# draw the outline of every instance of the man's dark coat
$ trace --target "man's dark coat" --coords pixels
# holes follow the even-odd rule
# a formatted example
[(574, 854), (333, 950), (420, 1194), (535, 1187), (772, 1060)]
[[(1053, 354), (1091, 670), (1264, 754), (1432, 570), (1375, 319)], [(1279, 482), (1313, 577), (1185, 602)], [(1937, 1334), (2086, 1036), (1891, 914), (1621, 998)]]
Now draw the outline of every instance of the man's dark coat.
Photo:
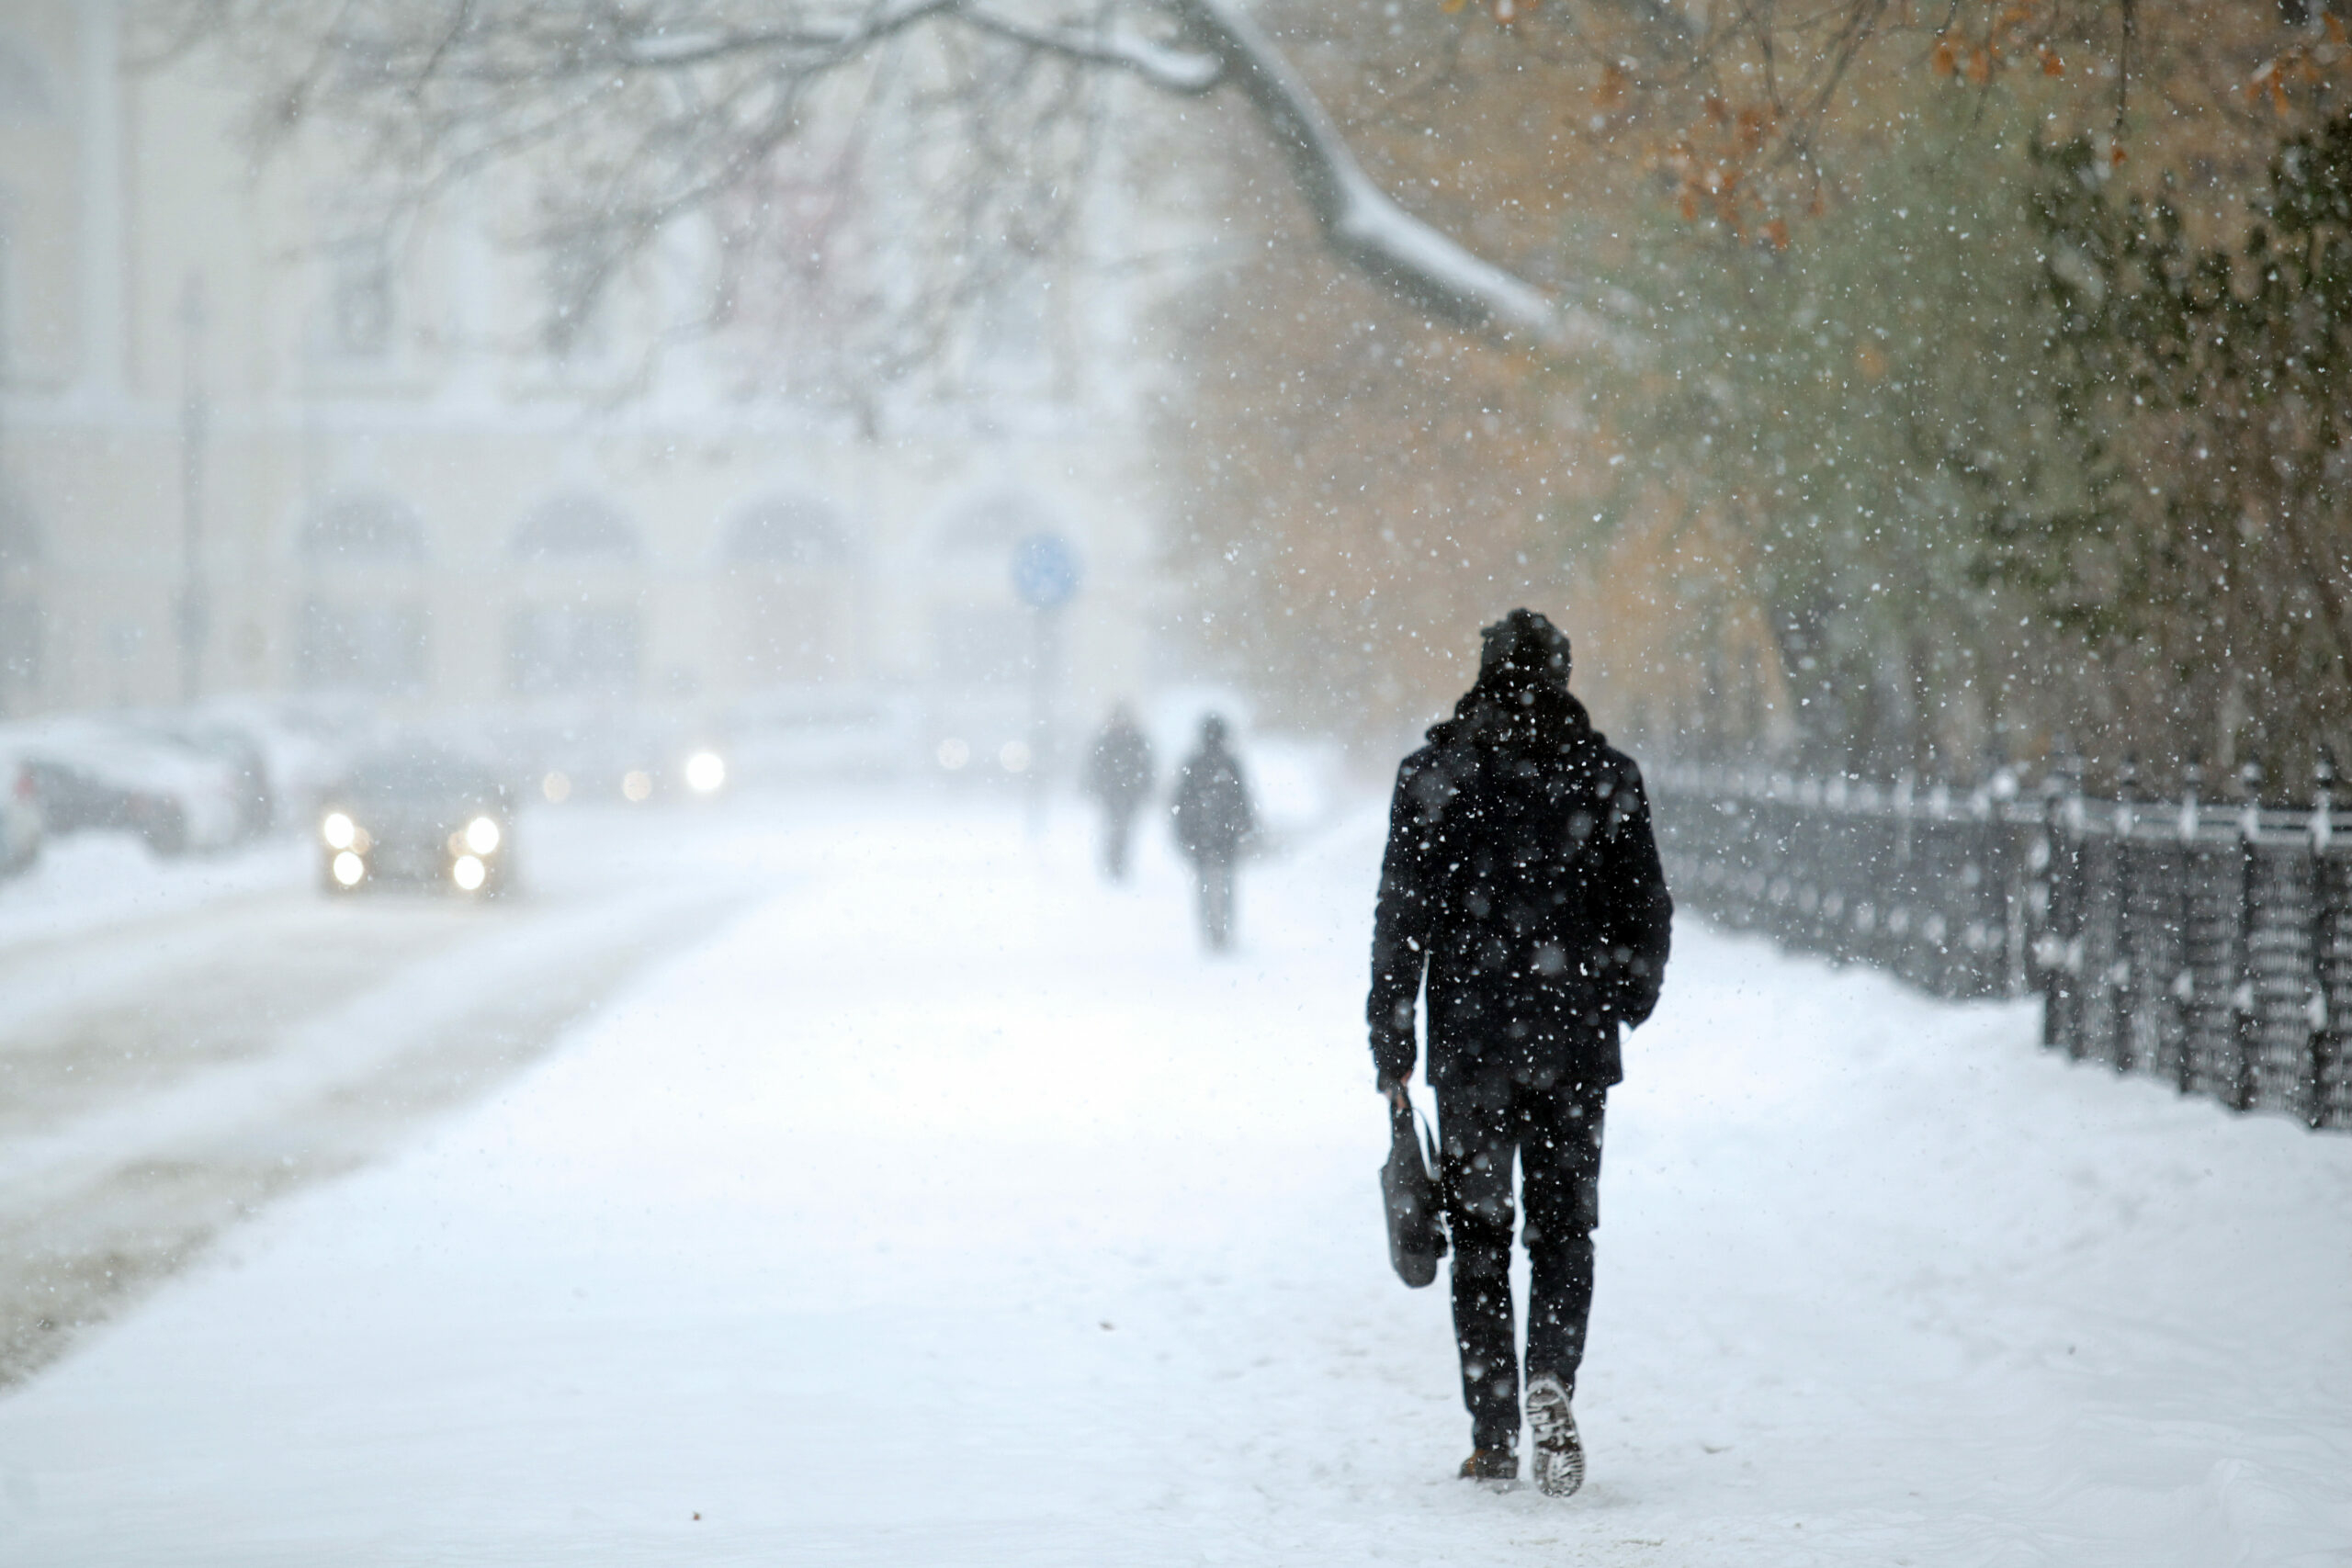
[(1415, 1066), (1415, 1000), (1428, 975), (1430, 1082), (1441, 1090), (1501, 1071), (1539, 1085), (1580, 1084), (1598, 1090), (1623, 1079), (1618, 1025), (1641, 1023), (1654, 1008), (1669, 948), (1671, 911), (1638, 767), (1593, 728), (1584, 707), (1564, 690), (1487, 692), (1476, 687), (1398, 770), (1375, 919), (1369, 1017), (1375, 1064), (1383, 1078), (1402, 1082)]

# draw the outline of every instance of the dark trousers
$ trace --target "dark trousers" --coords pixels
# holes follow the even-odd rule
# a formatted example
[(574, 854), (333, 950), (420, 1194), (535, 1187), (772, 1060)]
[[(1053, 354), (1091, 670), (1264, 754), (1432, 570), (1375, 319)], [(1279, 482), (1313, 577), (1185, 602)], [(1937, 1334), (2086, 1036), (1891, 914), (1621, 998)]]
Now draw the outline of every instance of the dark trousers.
[(1234, 863), (1230, 857), (1204, 856), (1196, 861), (1198, 921), (1204, 943), (1211, 951), (1222, 951), (1230, 946), (1234, 916)]
[(1136, 808), (1126, 801), (1105, 804), (1102, 850), (1103, 871), (1110, 880), (1124, 881), (1127, 875), (1132, 831)]
[(1515, 1448), (1521, 1425), (1520, 1378), (1510, 1276), (1513, 1221), (1513, 1159), (1520, 1164), (1526, 1215), (1521, 1238), (1529, 1258), (1531, 1280), (1525, 1353), (1525, 1376), (1556, 1375), (1572, 1393), (1585, 1345), (1594, 1277), (1592, 1231), (1599, 1224), (1598, 1193), (1606, 1089), (1569, 1084), (1543, 1089), (1498, 1076), (1440, 1091), (1437, 1097), (1453, 1258), (1452, 1294), (1464, 1396), (1477, 1448)]

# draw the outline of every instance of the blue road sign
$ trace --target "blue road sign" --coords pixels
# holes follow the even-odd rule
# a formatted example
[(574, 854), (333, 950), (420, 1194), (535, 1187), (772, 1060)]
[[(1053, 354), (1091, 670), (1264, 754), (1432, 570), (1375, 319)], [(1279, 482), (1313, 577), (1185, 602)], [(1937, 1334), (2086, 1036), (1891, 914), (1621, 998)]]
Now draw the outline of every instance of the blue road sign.
[(1043, 532), (1024, 536), (1014, 547), (1012, 563), (1012, 583), (1023, 604), (1038, 610), (1055, 609), (1067, 603), (1077, 592), (1081, 574), (1079, 559), (1071, 544), (1057, 533)]

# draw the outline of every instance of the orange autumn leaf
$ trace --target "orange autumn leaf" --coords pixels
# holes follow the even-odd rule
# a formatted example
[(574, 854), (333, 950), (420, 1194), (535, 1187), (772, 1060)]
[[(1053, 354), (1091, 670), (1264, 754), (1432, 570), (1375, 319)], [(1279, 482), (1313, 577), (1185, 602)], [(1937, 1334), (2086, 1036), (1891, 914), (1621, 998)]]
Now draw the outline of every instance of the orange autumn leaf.
[(1953, 73), (1956, 63), (1956, 51), (1949, 38), (1939, 39), (1931, 56), (1931, 67), (1937, 75), (1950, 75)]

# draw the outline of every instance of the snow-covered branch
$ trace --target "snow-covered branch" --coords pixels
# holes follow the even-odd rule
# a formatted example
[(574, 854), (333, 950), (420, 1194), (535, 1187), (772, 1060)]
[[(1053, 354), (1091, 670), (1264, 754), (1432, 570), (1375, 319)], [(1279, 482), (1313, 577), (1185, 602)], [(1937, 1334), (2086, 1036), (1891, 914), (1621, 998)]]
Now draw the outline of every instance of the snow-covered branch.
[[(150, 0), (175, 19), (174, 39), (216, 38), (254, 61), (270, 126), (291, 125), (313, 98), (366, 130), (380, 161), (423, 189), (504, 163), (566, 153), (583, 184), (565, 231), (620, 233), (617, 254), (636, 250), (660, 223), (723, 200), (791, 138), (825, 82), (885, 60), (888, 42), (924, 26), (966, 28), (1083, 70), (1119, 71), (1170, 95), (1197, 97), (1229, 84), (1274, 138), (1332, 253), (1428, 313), (1548, 355), (1596, 348), (1624, 356), (1631, 316), (1565, 300), (1477, 254), (1401, 206), (1367, 175), (1316, 95), (1239, 0), (587, 0), (574, 10), (526, 0), (347, 0), (327, 8), (308, 0)], [(1058, 115), (1055, 92), (982, 73), (944, 86), (962, 100), (969, 131), (1023, 115)]]
[(1222, 59), (1227, 77), (1242, 91), (1282, 147), (1329, 244), (1348, 261), (1433, 313), (1511, 342), (1529, 343), (1556, 353), (1598, 348), (1623, 353), (1622, 333), (1588, 310), (1565, 303), (1472, 252), (1401, 207), (1366, 175), (1320, 103), (1273, 43), (1235, 0), (1165, 0), (1193, 39)]
[(974, 28), (1062, 55), (1125, 71), (1164, 91), (1189, 96), (1207, 92), (1224, 78), (1224, 61), (1216, 53), (1179, 49), (1126, 34), (1033, 24), (968, 2), (957, 6), (957, 14)]

